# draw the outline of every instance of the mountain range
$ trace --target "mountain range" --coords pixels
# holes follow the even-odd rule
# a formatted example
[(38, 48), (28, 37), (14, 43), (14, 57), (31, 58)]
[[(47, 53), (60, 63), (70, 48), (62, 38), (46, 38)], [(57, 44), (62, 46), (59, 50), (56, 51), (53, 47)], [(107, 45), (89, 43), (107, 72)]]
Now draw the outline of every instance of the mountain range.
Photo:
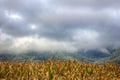
[(110, 62), (120, 64), (120, 49), (115, 49), (111, 50), (111, 49), (109, 50), (108, 48), (109, 53), (104, 52), (100, 50), (90, 50), (84, 51), (86, 50), (81, 50), (75, 53), (61, 52), (42, 52), (40, 53), (31, 51), (31, 52), (24, 53), (18, 54), (2, 53), (0, 55), (0, 61), (30, 61), (28, 60), (37, 61), (46, 60), (50, 59), (55, 60), (72, 60), (77, 59), (75, 60), (81, 61), (95, 63), (101, 64), (105, 63), (109, 63), (107, 62), (112, 63)]

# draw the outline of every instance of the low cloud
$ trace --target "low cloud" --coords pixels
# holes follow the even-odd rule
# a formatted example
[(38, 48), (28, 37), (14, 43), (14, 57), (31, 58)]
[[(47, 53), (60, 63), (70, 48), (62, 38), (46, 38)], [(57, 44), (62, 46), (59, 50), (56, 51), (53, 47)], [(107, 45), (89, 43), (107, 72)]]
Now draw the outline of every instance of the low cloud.
[(5, 38), (3, 41), (5, 42), (2, 42), (7, 44), (0, 44), (1, 47), (2, 45), (2, 48), (0, 48), (0, 53), (8, 53), (9, 50), (9, 53), (13, 53), (17, 54), (24, 53), (32, 51), (39, 52), (47, 52), (51, 51), (49, 52), (53, 51), (55, 52), (60, 51), (58, 52), (62, 51), (69, 52), (74, 52), (76, 51), (76, 47), (75, 49), (71, 44), (72, 43), (66, 42), (62, 42), (51, 40), (44, 38), (39, 38), (36, 36), (37, 37), (33, 36), (35, 37), (30, 36), (28, 37), (17, 38), (13, 39), (13, 40), (12, 44), (11, 41), (9, 46), (8, 47), (8, 43), (5, 43), (9, 41), (4, 41), (8, 39)]

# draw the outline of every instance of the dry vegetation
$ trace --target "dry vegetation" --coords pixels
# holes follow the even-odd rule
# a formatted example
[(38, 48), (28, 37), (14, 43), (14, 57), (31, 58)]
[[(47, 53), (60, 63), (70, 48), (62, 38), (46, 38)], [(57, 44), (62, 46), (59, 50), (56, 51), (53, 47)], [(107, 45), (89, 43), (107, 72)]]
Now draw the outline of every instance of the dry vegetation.
[(28, 62), (0, 62), (0, 80), (120, 80), (120, 67), (119, 65), (111, 64), (100, 65), (87, 63), (80, 62), (74, 61), (52, 61), (50, 60), (46, 62), (45, 61), (36, 63), (32, 62), (26, 63)]

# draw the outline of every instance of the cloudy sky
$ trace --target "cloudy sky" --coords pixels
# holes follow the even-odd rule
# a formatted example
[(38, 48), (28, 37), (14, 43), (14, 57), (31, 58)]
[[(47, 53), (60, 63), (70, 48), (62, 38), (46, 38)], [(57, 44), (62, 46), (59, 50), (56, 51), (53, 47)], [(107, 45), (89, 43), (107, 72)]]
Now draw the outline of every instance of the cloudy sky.
[(15, 53), (19, 53), (31, 51), (39, 51), (37, 52), (46, 51), (67, 51), (74, 52), (83, 49), (103, 49), (107, 47), (120, 47), (120, 0), (0, 0), (0, 53), (8, 52)]

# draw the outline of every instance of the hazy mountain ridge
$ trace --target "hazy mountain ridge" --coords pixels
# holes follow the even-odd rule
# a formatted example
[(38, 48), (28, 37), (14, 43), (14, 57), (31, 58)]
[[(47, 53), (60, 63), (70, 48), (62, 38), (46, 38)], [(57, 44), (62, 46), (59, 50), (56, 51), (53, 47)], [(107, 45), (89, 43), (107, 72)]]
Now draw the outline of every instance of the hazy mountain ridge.
[(99, 50), (89, 50), (87, 51), (82, 51), (78, 52), (78, 54), (82, 54), (81, 55), (89, 58), (96, 59), (96, 60), (99, 59), (107, 57), (111, 55), (112, 54), (108, 54)]
[(40, 52), (42, 53), (35, 52), (31, 52), (19, 54), (15, 55), (16, 54), (8, 54), (6, 53), (0, 54), (0, 61), (8, 61), (6, 60), (11, 61), (17, 61), (15, 60), (20, 61), (25, 61), (29, 60), (38, 61), (51, 59), (56, 60), (70, 60), (68, 59), (72, 60), (75, 59), (79, 61), (83, 61), (87, 62), (98, 63), (113, 62), (119, 64), (120, 64), (120, 49), (115, 49), (117, 50), (112, 50), (114, 51), (109, 54), (107, 54), (98, 50), (92, 50), (84, 51), (80, 51), (75, 53), (61, 52)]
[(107, 62), (120, 64), (120, 49), (118, 49), (114, 50), (114, 51), (111, 55), (111, 56), (101, 59), (95, 62), (98, 63), (107, 63)]

